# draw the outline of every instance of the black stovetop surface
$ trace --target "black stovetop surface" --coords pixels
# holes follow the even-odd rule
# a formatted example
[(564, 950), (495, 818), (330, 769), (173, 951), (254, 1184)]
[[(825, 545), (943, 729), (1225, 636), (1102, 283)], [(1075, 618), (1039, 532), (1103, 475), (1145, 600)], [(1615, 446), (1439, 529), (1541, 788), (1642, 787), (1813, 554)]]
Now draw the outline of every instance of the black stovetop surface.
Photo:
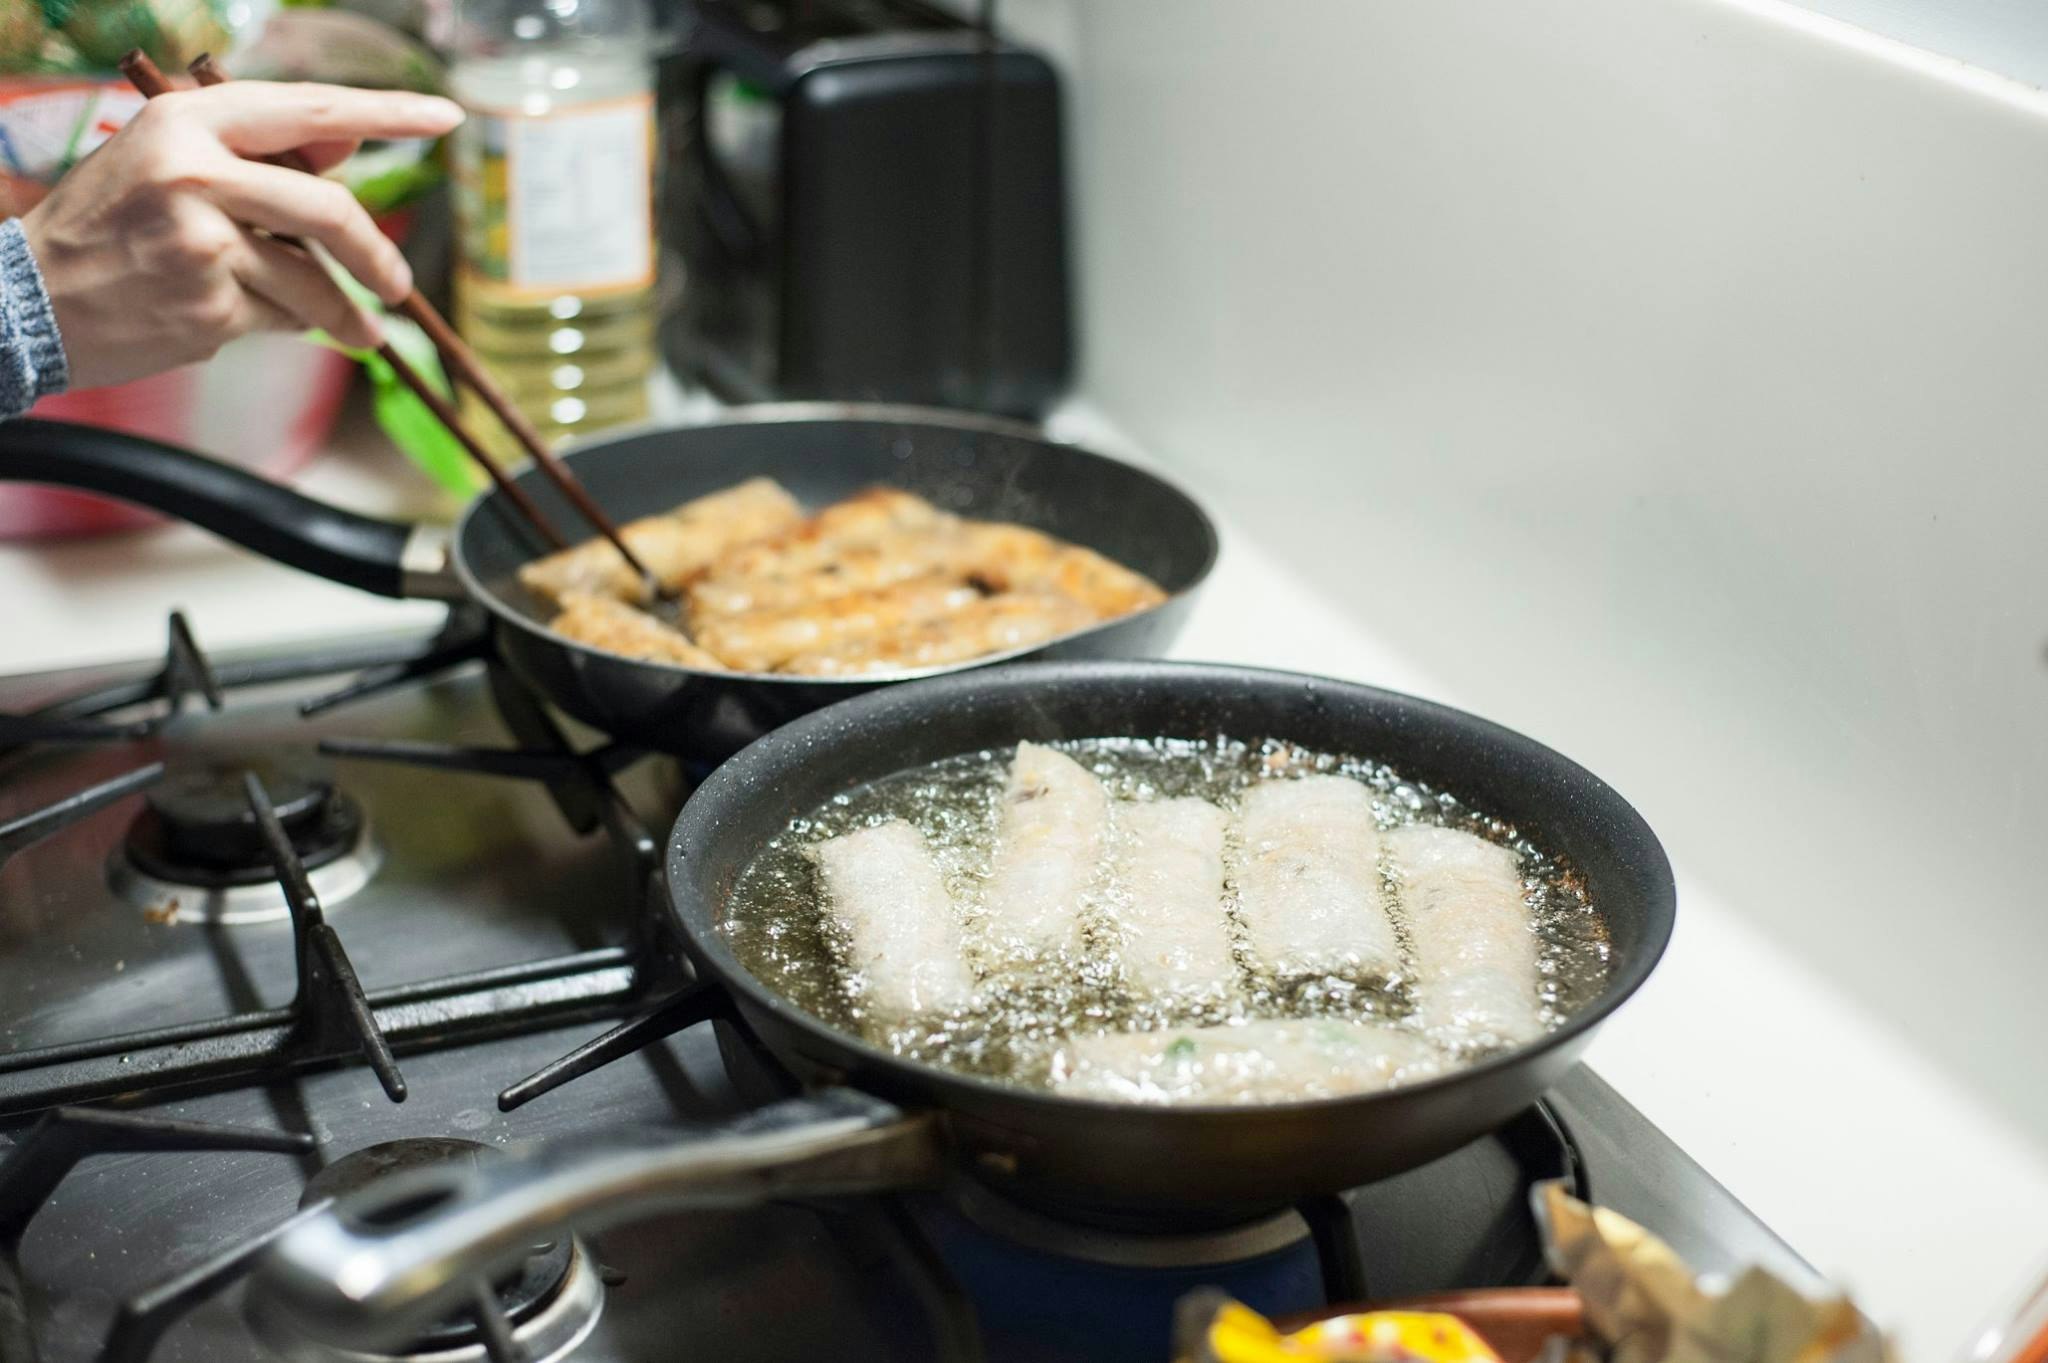
[[(673, 762), (608, 751), (593, 769), (631, 817), (578, 833), (589, 806), (548, 781), (335, 757), (331, 772), (364, 812), (380, 854), (364, 887), (325, 908), (395, 1046), (407, 1097), (397, 1104), (346, 1041), (258, 1065), (242, 1031), (221, 1040), (211, 1019), (253, 1013), (288, 1035), (300, 954), (290, 921), (221, 924), (139, 907), (108, 872), (142, 802), (132, 795), (0, 860), (0, 1121), (16, 1143), (50, 1101), (115, 1094), (129, 1112), (310, 1135), (308, 1153), (178, 1151), (97, 1155), (80, 1161), (19, 1232), (17, 1260), (25, 1313), (9, 1343), (7, 1274), (0, 1272), (0, 1363), (32, 1344), (46, 1361), (120, 1356), (220, 1362), (278, 1356), (246, 1323), (236, 1274), (184, 1294), (105, 1350), (123, 1303), (150, 1305), (150, 1290), (233, 1251), (294, 1213), (310, 1176), (344, 1154), (396, 1138), (449, 1137), (501, 1146), (729, 1114), (745, 1105), (729, 1062), (751, 1063), (732, 1035), (699, 1025), (505, 1113), (496, 1094), (655, 998), (674, 980), (644, 935), (634, 830), (661, 835), (688, 782)], [(574, 1358), (658, 1359), (689, 1351), (720, 1358), (1132, 1355), (1163, 1339), (1162, 1303), (1194, 1281), (1219, 1280), (1273, 1310), (1317, 1304), (1329, 1272), (1307, 1235), (1278, 1234), (1255, 1264), (1168, 1272), (1087, 1265), (1019, 1247), (962, 1220), (936, 1199), (873, 1200), (663, 1217), (596, 1236), (590, 1248), (607, 1273), (602, 1314)], [(1797, 1282), (1813, 1278), (1794, 1254), (1594, 1074), (1581, 1068), (1514, 1127), (1423, 1168), (1343, 1196), (1357, 1256), (1350, 1285), (1380, 1297), (1542, 1278), (1527, 1198), (1531, 1179), (1568, 1172), (1598, 1200), (1653, 1228), (1703, 1270), (1763, 1262)], [(433, 641), (404, 638), (351, 643), (301, 669), (268, 652), (220, 660), (225, 709), (196, 703), (145, 739), (33, 746), (0, 756), (0, 856), (12, 817), (155, 760), (178, 765), (344, 739), (532, 751), (532, 715), (507, 719), (504, 686), (470, 658), (311, 719), (299, 707), (342, 682), (327, 664), (384, 665), (433, 650)], [(150, 667), (0, 678), (0, 715), (20, 715)], [(204, 1047), (225, 1047), (205, 1089), (170, 1094), (147, 1091)], [(452, 977), (511, 981), (503, 988), (417, 989)], [(601, 738), (562, 726), (569, 750), (601, 750)], [(422, 996), (460, 1004), (421, 1020)], [(317, 674), (237, 687), (236, 681), (297, 671)], [(0, 1162), (0, 1224), (9, 1170)]]

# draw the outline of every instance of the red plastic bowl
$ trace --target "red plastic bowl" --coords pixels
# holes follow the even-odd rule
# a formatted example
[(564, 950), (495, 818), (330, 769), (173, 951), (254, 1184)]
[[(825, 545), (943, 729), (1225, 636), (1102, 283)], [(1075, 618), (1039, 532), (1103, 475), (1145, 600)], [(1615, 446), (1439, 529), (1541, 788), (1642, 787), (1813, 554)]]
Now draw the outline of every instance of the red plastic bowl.
[[(120, 385), (54, 395), (38, 401), (30, 414), (114, 429), (205, 452), (280, 479), (294, 475), (314, 457), (330, 432), (355, 367), (346, 356), (292, 337), (264, 335), (238, 340), (210, 361)], [(0, 484), (0, 539), (40, 539), (74, 537), (135, 530), (160, 523), (161, 518), (120, 502), (55, 488)]]

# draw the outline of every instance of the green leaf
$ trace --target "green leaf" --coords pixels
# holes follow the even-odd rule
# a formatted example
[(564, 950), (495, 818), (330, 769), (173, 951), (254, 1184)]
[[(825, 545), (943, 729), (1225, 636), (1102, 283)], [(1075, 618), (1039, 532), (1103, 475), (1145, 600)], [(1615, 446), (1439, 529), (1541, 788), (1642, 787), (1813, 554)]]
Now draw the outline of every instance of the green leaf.
[[(441, 423), (438, 417), (399, 377), (390, 364), (376, 352), (343, 347), (324, 332), (310, 332), (307, 338), (349, 355), (365, 368), (372, 385), (372, 413), (378, 425), (400, 450), (438, 486), (465, 499), (479, 491), (487, 481), (458, 440)], [(453, 391), (431, 340), (409, 319), (386, 315), (381, 318), (386, 340), (437, 392), (452, 399)], [(382, 312), (376, 300), (351, 279), (336, 274), (343, 288), (372, 311)]]
[(371, 213), (387, 212), (418, 199), (441, 183), (444, 176), (439, 166), (430, 160), (397, 167), (356, 181), (351, 187), (359, 202)]
[[(459, 442), (420, 399), (400, 379), (388, 363), (376, 353), (367, 353), (363, 359), (373, 386), (373, 415), (392, 441), (439, 486), (464, 498), (479, 491), (485, 480)], [(445, 380), (433, 385), (446, 394)], [(437, 364), (429, 382), (441, 376)]]

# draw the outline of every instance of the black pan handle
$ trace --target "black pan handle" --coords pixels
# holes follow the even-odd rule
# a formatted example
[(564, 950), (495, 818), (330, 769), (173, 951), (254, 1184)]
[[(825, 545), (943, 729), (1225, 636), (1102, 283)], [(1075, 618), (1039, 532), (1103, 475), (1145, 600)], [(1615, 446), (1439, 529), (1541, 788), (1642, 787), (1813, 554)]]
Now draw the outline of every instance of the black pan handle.
[(357, 514), (319, 502), (241, 469), (157, 441), (94, 427), (36, 419), (0, 422), (0, 481), (42, 483), (113, 497), (191, 522), (274, 561), (383, 596), (457, 599), (460, 593), (450, 574), (423, 551), (418, 528)]
[(499, 1160), (445, 1164), (382, 1180), (285, 1232), (263, 1258), (252, 1284), (252, 1306), (289, 1335), (330, 1346), (369, 1351), (406, 1340), (465, 1303), (478, 1278), (512, 1266), (537, 1242), (566, 1229), (595, 1229), (673, 1209), (739, 1207), (787, 1197), (837, 1196), (933, 1186), (944, 1168), (943, 1141), (935, 1113), (909, 1114), (871, 1095), (840, 1087), (782, 1101), (727, 1123), (687, 1130), (576, 1138)]

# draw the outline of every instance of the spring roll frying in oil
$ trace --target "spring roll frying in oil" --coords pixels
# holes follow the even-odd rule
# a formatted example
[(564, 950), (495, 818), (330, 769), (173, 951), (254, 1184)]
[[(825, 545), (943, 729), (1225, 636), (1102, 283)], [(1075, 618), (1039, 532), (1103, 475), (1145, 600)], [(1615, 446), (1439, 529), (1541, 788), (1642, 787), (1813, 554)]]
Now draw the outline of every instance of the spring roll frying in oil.
[(1381, 1024), (1339, 1019), (1282, 1019), (1217, 1026), (1075, 1036), (1062, 1042), (1051, 1061), (1053, 1090), (1071, 1096), (1153, 1104), (1259, 1104), (1317, 1099), (1377, 1091), (1437, 1075), (1442, 1062), (1423, 1039)]
[(865, 1002), (891, 1018), (925, 1011), (963, 1008), (972, 1001), (976, 982), (965, 958), (958, 919), (942, 878), (923, 837), (907, 821), (896, 820), (824, 841), (813, 849), (830, 911), (844, 937), (849, 965), (861, 982)]
[(1140, 993), (1163, 998), (1224, 995), (1234, 989), (1237, 975), (1223, 902), (1225, 814), (1206, 800), (1188, 797), (1143, 802), (1118, 801), (1112, 818), (1121, 844), (1115, 870), (1114, 912), (1118, 938), (1117, 952), (1127, 986)]
[(1077, 762), (1055, 749), (1027, 741), (1019, 744), (1002, 792), (996, 844), (984, 893), (984, 930), (997, 957), (1036, 959), (1079, 953), (1083, 919), (1105, 849), (1109, 800), (1101, 782)]
[(1419, 1020), (1430, 1034), (1456, 1044), (1518, 1044), (1542, 1033), (1538, 994), (1537, 945), (1516, 856), (1511, 850), (1464, 831), (1417, 824), (1388, 832), (1385, 841), (1398, 873), (1399, 898), (1414, 949)]
[(1340, 775), (1311, 775), (1298, 779), (1268, 781), (1255, 786), (1243, 798), (1240, 816), (1241, 850), (1237, 876), (1240, 906), (1254, 960), (1280, 977), (1386, 975), (1399, 968), (1398, 942), (1383, 900), (1378, 862), (1380, 841), (1367, 786)]

